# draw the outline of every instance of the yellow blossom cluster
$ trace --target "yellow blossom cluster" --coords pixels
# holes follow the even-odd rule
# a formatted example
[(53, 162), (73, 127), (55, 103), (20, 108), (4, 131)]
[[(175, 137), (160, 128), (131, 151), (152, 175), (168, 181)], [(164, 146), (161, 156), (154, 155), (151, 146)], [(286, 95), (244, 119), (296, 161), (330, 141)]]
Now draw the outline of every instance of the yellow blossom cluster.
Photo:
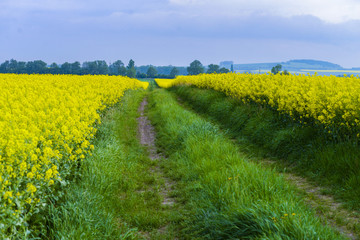
[(290, 116), (295, 120), (299, 121), (305, 124), (313, 123), (320, 124), (326, 128), (329, 132), (358, 134), (360, 129), (360, 78), (353, 76), (346, 76), (342, 77), (330, 76), (306, 75), (274, 75), (270, 73), (266, 74), (250, 74), (229, 73), (227, 74), (203, 74), (195, 76), (178, 76), (174, 84), (191, 84), (200, 88), (209, 88), (226, 93), (229, 96), (236, 98), (245, 102), (251, 102), (268, 106)]
[(156, 84), (160, 87), (163, 88), (168, 88), (172, 86), (173, 86), (173, 85), (175, 81), (175, 79), (155, 79)]
[(94, 147), (90, 141), (94, 138), (97, 124), (100, 124), (100, 117), (101, 111), (119, 101), (126, 89), (146, 88), (149, 83), (143, 83), (126, 77), (110, 76), (41, 75), (30, 75), (0, 74), (0, 197), (0, 238), (13, 238), (12, 234), (21, 234), (21, 231), (27, 231), (26, 222), (30, 217), (32, 213), (38, 211), (39, 207), (46, 205), (47, 198), (56, 195), (56, 189), (64, 183), (63, 179), (74, 172), (75, 167)]

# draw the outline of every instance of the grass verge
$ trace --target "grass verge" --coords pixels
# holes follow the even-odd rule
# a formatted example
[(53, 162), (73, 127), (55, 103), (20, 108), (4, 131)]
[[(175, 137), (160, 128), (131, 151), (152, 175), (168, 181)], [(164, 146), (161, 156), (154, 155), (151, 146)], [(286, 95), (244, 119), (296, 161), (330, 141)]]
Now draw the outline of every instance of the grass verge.
[(249, 104), (244, 104), (234, 99), (227, 97), (223, 94), (212, 90), (200, 89), (192, 87), (180, 86), (171, 89), (197, 112), (204, 114), (219, 123), (227, 132), (231, 137), (236, 138), (240, 141), (246, 141), (261, 148), (256, 148), (262, 157), (275, 158), (291, 168), (295, 172), (299, 173), (314, 181), (318, 184), (326, 187), (330, 193), (340, 200), (350, 209), (360, 211), (360, 153), (358, 144), (351, 142), (336, 142), (322, 133), (322, 130), (309, 126), (305, 127), (288, 119), (269, 109)]
[(164, 181), (158, 173), (151, 171), (158, 163), (150, 160), (146, 148), (140, 145), (137, 135), (137, 127), (138, 107), (146, 92), (138, 90), (139, 91), (127, 91), (121, 102), (107, 111), (102, 121), (95, 143), (95, 149), (92, 156), (85, 159), (81, 167), (81, 177), (73, 184), (69, 185), (66, 193), (63, 199), (50, 206), (48, 217), (48, 233), (44, 239), (142, 239), (146, 238), (159, 239), (171, 239), (174, 234), (171, 227), (165, 233), (157, 230), (172, 221), (176, 221), (177, 214), (162, 205), (162, 197), (159, 192)]
[(163, 167), (171, 178), (178, 182), (176, 196), (184, 205), (186, 209), (183, 213), (182, 231), (184, 238), (191, 239), (199, 238), (204, 239), (343, 239), (343, 237), (329, 226), (323, 224), (314, 211), (309, 208), (298, 195), (294, 187), (288, 184), (277, 172), (250, 161), (238, 150), (236, 145), (215, 126), (197, 115), (179, 106), (173, 96), (165, 90), (154, 90), (149, 97), (150, 108), (149, 113), (150, 118), (157, 130), (158, 144), (169, 157), (163, 161)]

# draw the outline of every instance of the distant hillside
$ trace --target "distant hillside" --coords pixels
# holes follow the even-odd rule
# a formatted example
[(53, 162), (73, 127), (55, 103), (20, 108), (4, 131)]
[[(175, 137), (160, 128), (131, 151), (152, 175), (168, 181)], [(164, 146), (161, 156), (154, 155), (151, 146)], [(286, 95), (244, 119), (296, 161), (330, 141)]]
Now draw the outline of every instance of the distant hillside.
[(327, 70), (340, 70), (344, 69), (344, 68), (337, 64), (332, 63), (324, 61), (305, 59), (301, 59), (303, 60), (292, 60), (285, 62), (260, 63), (246, 64), (234, 64), (234, 70), (256, 71), (259, 70), (270, 70), (270, 69), (278, 64), (282, 64), (283, 70), (285, 69), (289, 71), (298, 71), (302, 69), (306, 69)]
[(292, 70), (292, 69), (296, 70), (301, 69), (307, 69), (326, 70), (341, 70), (343, 69), (340, 65), (324, 61), (312, 60), (291, 60), (287, 62), (286, 61), (283, 65), (282, 63), (284, 69)]

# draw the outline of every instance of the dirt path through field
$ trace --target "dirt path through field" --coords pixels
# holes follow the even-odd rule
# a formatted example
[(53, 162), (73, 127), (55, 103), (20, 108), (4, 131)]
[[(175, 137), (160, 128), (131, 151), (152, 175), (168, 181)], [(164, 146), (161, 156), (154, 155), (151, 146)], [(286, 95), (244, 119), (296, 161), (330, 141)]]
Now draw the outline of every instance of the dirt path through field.
[(140, 112), (140, 116), (138, 119), (138, 130), (140, 141), (141, 144), (147, 146), (149, 151), (150, 156), (149, 157), (153, 160), (159, 159), (161, 157), (160, 156), (157, 152), (155, 144), (155, 132), (154, 128), (151, 124), (151, 123), (145, 114), (144, 114), (146, 106), (148, 105), (147, 99), (145, 98), (142, 102), (138, 110), (139, 114)]
[[(331, 226), (335, 228), (346, 236), (350, 239), (355, 240), (360, 239), (358, 235), (351, 230), (358, 228), (360, 223), (360, 218), (359, 214), (355, 211), (350, 211), (344, 208), (341, 203), (335, 200), (332, 196), (324, 194), (324, 189), (320, 187), (315, 185), (306, 179), (291, 173), (281, 173), (287, 181), (294, 185), (303, 192), (305, 196), (304, 200), (310, 207), (315, 209), (319, 217), (328, 222)], [(265, 166), (273, 167), (271, 166), (275, 164), (275, 161), (265, 160), (260, 162)]]
[[(346, 236), (350, 239), (355, 240), (360, 240), (360, 236), (356, 233), (360, 227), (360, 216), (359, 212), (349, 210), (343, 207), (343, 205), (337, 201), (331, 196), (324, 193), (324, 189), (320, 187), (315, 185), (306, 179), (300, 176), (288, 172), (286, 173), (281, 173), (288, 182), (296, 186), (305, 196), (304, 200), (307, 204), (307, 205), (316, 210), (318, 216), (322, 219), (327, 222), (334, 228)], [(269, 167), (273, 168), (276, 164), (276, 162), (267, 159), (259, 160), (264, 167)], [(177, 100), (178, 104), (195, 113), (198, 114), (195, 110), (185, 104), (185, 106), (183, 101), (178, 95)], [(233, 143), (238, 145), (237, 139), (232, 139)], [(219, 124), (215, 122), (214, 124)]]
[(315, 208), (319, 217), (324, 218), (334, 227), (352, 240), (359, 239), (359, 237), (351, 230), (359, 226), (359, 218), (358, 214), (354, 211), (352, 212), (344, 208), (341, 203), (337, 202), (332, 196), (323, 194), (323, 189), (317, 186), (315, 186), (305, 179), (301, 177), (291, 174), (284, 174), (285, 178), (292, 183), (305, 192), (307, 197), (305, 200), (311, 207)]
[[(156, 136), (155, 130), (148, 118), (145, 114), (145, 110), (148, 104), (147, 98), (144, 98), (138, 110), (141, 116), (137, 119), (138, 121), (138, 133), (140, 140), (141, 144), (147, 147), (149, 154), (150, 159), (154, 161), (159, 161), (162, 157), (158, 152), (155, 144)], [(174, 206), (175, 202), (174, 198), (170, 197), (170, 191), (172, 191), (174, 184), (170, 179), (166, 177), (164, 173), (157, 163), (154, 168), (151, 169), (151, 171), (161, 177), (164, 182), (160, 187), (159, 191), (162, 198), (162, 205), (165, 207), (170, 207), (170, 208)], [(168, 225), (165, 225), (158, 229), (158, 233), (163, 233), (167, 231)]]

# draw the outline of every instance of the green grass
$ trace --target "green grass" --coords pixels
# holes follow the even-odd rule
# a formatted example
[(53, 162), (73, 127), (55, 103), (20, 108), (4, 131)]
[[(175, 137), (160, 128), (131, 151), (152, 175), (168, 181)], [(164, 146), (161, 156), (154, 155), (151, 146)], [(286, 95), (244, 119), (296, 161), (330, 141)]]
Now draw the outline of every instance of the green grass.
[[(170, 224), (178, 221), (178, 215), (177, 210), (162, 206), (162, 197), (159, 193), (164, 181), (160, 174), (152, 170), (158, 163), (149, 159), (147, 150), (140, 144), (137, 138), (137, 120), (138, 114), (137, 110), (141, 101), (148, 92), (142, 91), (127, 91), (121, 102), (106, 112), (96, 138), (93, 156), (86, 158), (82, 164), (80, 178), (75, 182), (69, 185), (63, 199), (50, 206), (48, 216), (48, 232), (42, 239), (142, 239), (146, 236), (156, 239), (173, 239), (175, 235), (175, 227)], [(158, 230), (169, 224), (167, 231), (163, 232)]]
[(348, 141), (335, 141), (329, 138), (322, 130), (309, 126), (303, 126), (282, 115), (270, 109), (251, 104), (243, 104), (236, 100), (228, 97), (221, 93), (215, 91), (182, 86), (171, 89), (192, 108), (203, 115), (220, 124), (230, 137), (235, 138), (240, 142), (246, 142), (256, 146), (249, 151), (256, 150), (261, 158), (270, 158), (278, 161), (293, 171), (306, 177), (327, 188), (330, 193), (340, 200), (350, 209), (360, 210), (360, 152), (358, 144)]
[[(248, 160), (246, 156), (242, 154), (234, 143), (213, 124), (194, 113), (185, 109), (177, 104), (175, 97), (165, 90), (160, 89), (152, 92), (149, 99), (150, 106), (149, 115), (158, 132), (157, 145), (169, 156), (161, 163), (168, 176), (177, 182), (177, 186), (175, 194), (179, 202), (183, 204), (185, 210), (180, 212), (183, 216), (182, 227), (183, 239), (344, 239), (328, 226), (324, 225), (312, 209), (308, 208), (299, 196), (296, 189), (290, 185), (275, 171)], [(217, 107), (208, 102), (209, 107), (222, 111), (228, 107), (226, 103)], [(214, 96), (210, 94), (205, 97), (210, 101)], [(236, 121), (245, 121), (244, 116)], [(266, 130), (266, 126), (261, 126)]]

